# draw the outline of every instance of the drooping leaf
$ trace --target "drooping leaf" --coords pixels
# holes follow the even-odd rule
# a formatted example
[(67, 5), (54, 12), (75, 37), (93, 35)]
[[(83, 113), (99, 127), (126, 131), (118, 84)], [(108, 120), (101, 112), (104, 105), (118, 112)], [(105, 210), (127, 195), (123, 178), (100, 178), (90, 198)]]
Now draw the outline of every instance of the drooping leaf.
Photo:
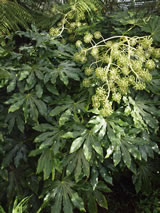
[(94, 193), (96, 200), (99, 206), (101, 206), (101, 207), (106, 209), (107, 211), (108, 209), (108, 205), (107, 201), (105, 197), (101, 192), (96, 190)]

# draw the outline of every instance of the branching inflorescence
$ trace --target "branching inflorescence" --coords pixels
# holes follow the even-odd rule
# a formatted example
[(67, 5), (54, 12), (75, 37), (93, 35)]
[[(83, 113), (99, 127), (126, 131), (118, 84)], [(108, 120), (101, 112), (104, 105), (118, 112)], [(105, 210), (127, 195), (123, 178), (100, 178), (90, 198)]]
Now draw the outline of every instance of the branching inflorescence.
[[(160, 48), (156, 48), (152, 47), (152, 38), (149, 36), (137, 37), (119, 36), (115, 36), (108, 38), (104, 38), (101, 33), (101, 32), (97, 31), (94, 33), (86, 32), (82, 40), (77, 40), (75, 44), (77, 48), (77, 51), (74, 55), (74, 61), (75, 61), (84, 65), (82, 69), (84, 68), (84, 73), (86, 77), (83, 80), (82, 85), (87, 88), (91, 87), (95, 88), (95, 93), (92, 97), (92, 106), (100, 111), (100, 114), (104, 116), (110, 116), (113, 112), (113, 101), (119, 104), (123, 96), (127, 95), (130, 91), (131, 88), (138, 90), (145, 90), (148, 83), (152, 81), (152, 76), (151, 71), (156, 68), (156, 61), (160, 56)], [(58, 23), (57, 28), (50, 28), (50, 34), (53, 39), (59, 37), (63, 37), (63, 33), (66, 29), (68, 33), (69, 33), (81, 26), (86, 24), (83, 20), (83, 16), (78, 16), (76, 12), (76, 5), (72, 10), (67, 13), (62, 20)]]

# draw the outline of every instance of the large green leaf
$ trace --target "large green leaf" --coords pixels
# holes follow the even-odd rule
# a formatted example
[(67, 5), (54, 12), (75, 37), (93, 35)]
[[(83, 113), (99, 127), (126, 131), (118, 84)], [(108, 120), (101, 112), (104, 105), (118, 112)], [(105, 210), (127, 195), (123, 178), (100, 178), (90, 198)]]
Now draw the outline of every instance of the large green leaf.
[(154, 40), (159, 42), (160, 40), (159, 33), (160, 35), (160, 17), (158, 16), (151, 16), (149, 20), (141, 29), (145, 32), (150, 33)]
[[(38, 212), (40, 212), (44, 207), (45, 204), (50, 202), (51, 199), (52, 201), (52, 203), (50, 203), (51, 208), (51, 212), (54, 212), (55, 210), (60, 213), (63, 207), (63, 212), (66, 213), (73, 213), (74, 206), (82, 211), (85, 211), (84, 204), (83, 200), (82, 199), (77, 192), (73, 189), (74, 185), (75, 184), (71, 181), (66, 179), (63, 179), (65, 180), (53, 182), (55, 183), (50, 185), (50, 191), (47, 191), (44, 200), (44, 202)], [(54, 200), (54, 204), (53, 202)]]
[(116, 166), (120, 163), (121, 159), (121, 153), (120, 148), (118, 145), (115, 149), (115, 150), (113, 154), (113, 161), (115, 166)]
[(67, 176), (71, 175), (73, 172), (74, 170), (74, 174), (75, 180), (77, 182), (85, 176), (88, 178), (89, 178), (90, 174), (90, 165), (88, 161), (87, 161), (85, 157), (82, 149), (81, 149), (76, 152), (75, 152), (68, 156), (66, 157), (68, 158), (64, 159), (64, 166), (66, 166), (66, 172)]
[(85, 139), (85, 137), (79, 137), (77, 138), (73, 141), (70, 149), (70, 153), (72, 153), (79, 149), (83, 143)]
[(95, 116), (87, 123), (92, 124), (94, 124), (94, 126), (92, 130), (94, 133), (98, 133), (99, 140), (100, 138), (101, 140), (104, 136), (106, 132), (107, 124), (107, 123), (103, 117), (104, 116)]
[(99, 191), (95, 191), (94, 195), (95, 195), (96, 200), (99, 206), (101, 206), (101, 207), (106, 209), (107, 211), (108, 209), (108, 204), (106, 199), (104, 195)]
[(47, 123), (43, 123), (38, 125), (32, 128), (42, 133), (37, 136), (34, 141), (39, 145), (39, 149), (43, 150), (44, 149), (51, 147), (53, 147), (53, 152), (56, 154), (63, 145), (64, 139), (63, 140), (61, 136), (64, 134), (64, 131), (58, 126), (56, 122), (54, 124), (54, 122), (51, 124)]
[(37, 171), (37, 175), (38, 174), (43, 171), (44, 175), (44, 180), (48, 179), (50, 175), (51, 174), (54, 167), (54, 159), (53, 152), (51, 150), (47, 149), (48, 150), (44, 150), (41, 155), (38, 161)]
[[(85, 129), (87, 128), (82, 128), (80, 132), (77, 134), (81, 137), (78, 137), (73, 141), (70, 149), (70, 153), (72, 153), (79, 149), (79, 148), (83, 147), (83, 151), (86, 159), (89, 161), (91, 160), (93, 152), (94, 149), (95, 151), (95, 152), (103, 158), (103, 150), (102, 145), (98, 138), (92, 131), (93, 130)], [(69, 134), (67, 134), (67, 136), (72, 138), (74, 133), (69, 132)], [(75, 131), (75, 136), (77, 133), (77, 131)]]

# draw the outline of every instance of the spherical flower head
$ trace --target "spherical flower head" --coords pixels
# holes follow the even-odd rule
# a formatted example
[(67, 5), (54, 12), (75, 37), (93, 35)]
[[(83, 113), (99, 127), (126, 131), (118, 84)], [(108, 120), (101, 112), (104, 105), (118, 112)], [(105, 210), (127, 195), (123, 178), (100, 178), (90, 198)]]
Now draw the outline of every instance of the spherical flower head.
[(141, 41), (141, 45), (142, 45), (144, 49), (148, 49), (152, 44), (153, 40), (152, 38), (145, 38)]
[(76, 23), (75, 22), (71, 22), (73, 23), (70, 23), (70, 26), (73, 30), (76, 26)]
[(108, 76), (110, 76), (110, 80), (114, 80), (112, 81), (116, 80), (115, 81), (118, 79), (119, 75), (116, 69), (112, 68), (110, 71), (110, 75)]
[(120, 45), (118, 42), (114, 42), (112, 45), (112, 49), (117, 50), (119, 49)]
[(72, 12), (68, 13), (67, 18), (70, 20), (74, 19), (74, 13), (73, 12), (71, 13)]
[(91, 51), (91, 55), (94, 57), (97, 57), (99, 52), (98, 48), (94, 47), (93, 47)]
[(77, 40), (75, 45), (77, 46), (75, 47), (80, 47), (82, 45), (82, 41), (78, 40)]
[(126, 78), (121, 78), (118, 83), (120, 86), (124, 87), (128, 87), (128, 79)]
[(145, 58), (148, 59), (150, 58), (151, 54), (149, 51), (146, 51), (145, 54)]
[(141, 55), (140, 57), (139, 55), (139, 59), (142, 63), (145, 62), (146, 58), (144, 55)]
[(144, 71), (143, 75), (143, 79), (148, 82), (150, 82), (152, 80), (152, 76), (148, 71)]
[(151, 70), (155, 69), (155, 62), (152, 60), (150, 59), (146, 61), (145, 66), (147, 69)]
[(97, 67), (96, 70), (96, 76), (99, 78), (101, 78), (102, 75), (104, 75), (104, 69), (101, 67)]
[(112, 49), (111, 54), (112, 58), (117, 59), (120, 57), (121, 53), (118, 49)]
[(108, 64), (110, 61), (110, 57), (108, 55), (104, 55), (101, 57), (101, 61), (104, 63)]
[(150, 47), (146, 50), (151, 54), (154, 52), (154, 48), (152, 47)]
[(111, 41), (107, 41), (105, 44), (105, 45), (107, 48), (111, 48), (113, 44), (113, 42)]
[(61, 20), (61, 24), (64, 25), (65, 24), (67, 20), (64, 18)]
[(106, 102), (103, 107), (100, 111), (100, 113), (103, 117), (107, 117), (111, 115), (113, 112), (112, 106), (112, 102), (106, 101)]
[(67, 31), (70, 35), (73, 31), (71, 28), (68, 28)]
[(160, 48), (156, 48), (156, 50), (155, 48), (152, 54), (154, 58), (159, 59), (160, 57)]
[(132, 68), (135, 70), (133, 71), (138, 71), (142, 69), (142, 62), (138, 60), (133, 60), (132, 63)]
[(85, 75), (89, 76), (93, 74), (94, 70), (91, 68), (86, 68), (85, 71)]
[(129, 83), (127, 78), (121, 78), (117, 83), (119, 87), (119, 91), (123, 94), (127, 94), (128, 93), (128, 89)]
[(61, 27), (62, 25), (61, 21), (60, 23), (59, 21), (57, 24), (58, 27)]
[(122, 97), (120, 93), (113, 93), (112, 96), (113, 101), (118, 102), (116, 103), (120, 103), (121, 99), (121, 97)]
[(90, 43), (93, 37), (94, 36), (90, 33), (87, 33), (84, 37), (84, 42), (86, 43)]
[(131, 75), (128, 77), (128, 81), (130, 85), (135, 85), (136, 81), (135, 83), (135, 76)]
[(87, 59), (87, 57), (82, 55), (80, 59), (80, 61), (82, 64), (86, 63)]
[(140, 45), (136, 48), (135, 55), (136, 55), (140, 57), (143, 55), (144, 55), (144, 51), (142, 46)]
[(54, 36), (55, 34), (55, 28), (51, 27), (53, 28), (50, 28), (49, 33), (50, 36)]
[(93, 108), (99, 108), (100, 106), (99, 97), (97, 95), (93, 95), (92, 98), (92, 104)]
[(130, 44), (131, 46), (135, 46), (137, 43), (137, 39), (135, 38), (131, 38), (130, 40)]
[(117, 63), (120, 67), (121, 65), (124, 66), (126, 65), (128, 61), (128, 57), (124, 55), (120, 55), (117, 61)]
[(97, 30), (94, 34), (94, 36), (96, 39), (100, 39), (102, 36), (100, 32), (98, 31)]
[(112, 92), (116, 92), (117, 90), (117, 88), (114, 82), (115, 81), (109, 81), (108, 84), (108, 86)]
[(91, 84), (91, 83), (90, 79), (86, 78), (85, 78), (82, 83), (82, 84), (85, 88), (89, 88)]
[(96, 90), (96, 95), (99, 97), (106, 97), (106, 92), (104, 88), (100, 87), (99, 86)]
[(122, 73), (126, 76), (128, 76), (130, 72), (129, 68), (126, 66), (125, 66), (121, 68)]
[(73, 57), (73, 60), (77, 62), (80, 62), (81, 60), (81, 55), (79, 53), (75, 53)]
[(80, 54), (86, 56), (87, 51), (86, 48), (82, 48), (80, 52)]
[(77, 23), (76, 21), (76, 26), (79, 27), (81, 27), (82, 23), (78, 21)]
[(146, 87), (145, 83), (143, 82), (137, 82), (134, 87), (136, 90), (144, 90)]

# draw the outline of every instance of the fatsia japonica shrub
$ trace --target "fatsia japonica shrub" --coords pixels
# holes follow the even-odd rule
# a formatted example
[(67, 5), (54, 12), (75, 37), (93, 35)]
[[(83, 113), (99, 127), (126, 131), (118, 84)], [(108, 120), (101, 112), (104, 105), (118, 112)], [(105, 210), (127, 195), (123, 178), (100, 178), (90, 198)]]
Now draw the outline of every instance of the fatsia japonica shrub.
[[(0, 154), (1, 169), (0, 174), (0, 187), (4, 191), (0, 195), (0, 203), (7, 210), (6, 200), (10, 208), (17, 194), (21, 199), (27, 196), (32, 196), (29, 201), (28, 208), (30, 212), (41, 212), (72, 213), (76, 208), (83, 212), (98, 213), (98, 206), (108, 210), (107, 198), (106, 194), (112, 191), (117, 175), (127, 171), (132, 179), (137, 193), (146, 189), (146, 191), (153, 186), (152, 176), (157, 173), (157, 169), (154, 165), (154, 158), (158, 159), (159, 151), (158, 144), (159, 122), (159, 69), (160, 48), (155, 47), (151, 36), (130, 36), (124, 35), (108, 37), (99, 31), (88, 28), (91, 20), (87, 18), (89, 13), (95, 12), (95, 8), (88, 5), (82, 1), (76, 2), (71, 1), (71, 6), (55, 26), (51, 28), (49, 32), (41, 32), (33, 26), (29, 31), (20, 31), (1, 39), (0, 56), (0, 90), (1, 96), (0, 113)], [(87, 33), (84, 29), (88, 29)]]

